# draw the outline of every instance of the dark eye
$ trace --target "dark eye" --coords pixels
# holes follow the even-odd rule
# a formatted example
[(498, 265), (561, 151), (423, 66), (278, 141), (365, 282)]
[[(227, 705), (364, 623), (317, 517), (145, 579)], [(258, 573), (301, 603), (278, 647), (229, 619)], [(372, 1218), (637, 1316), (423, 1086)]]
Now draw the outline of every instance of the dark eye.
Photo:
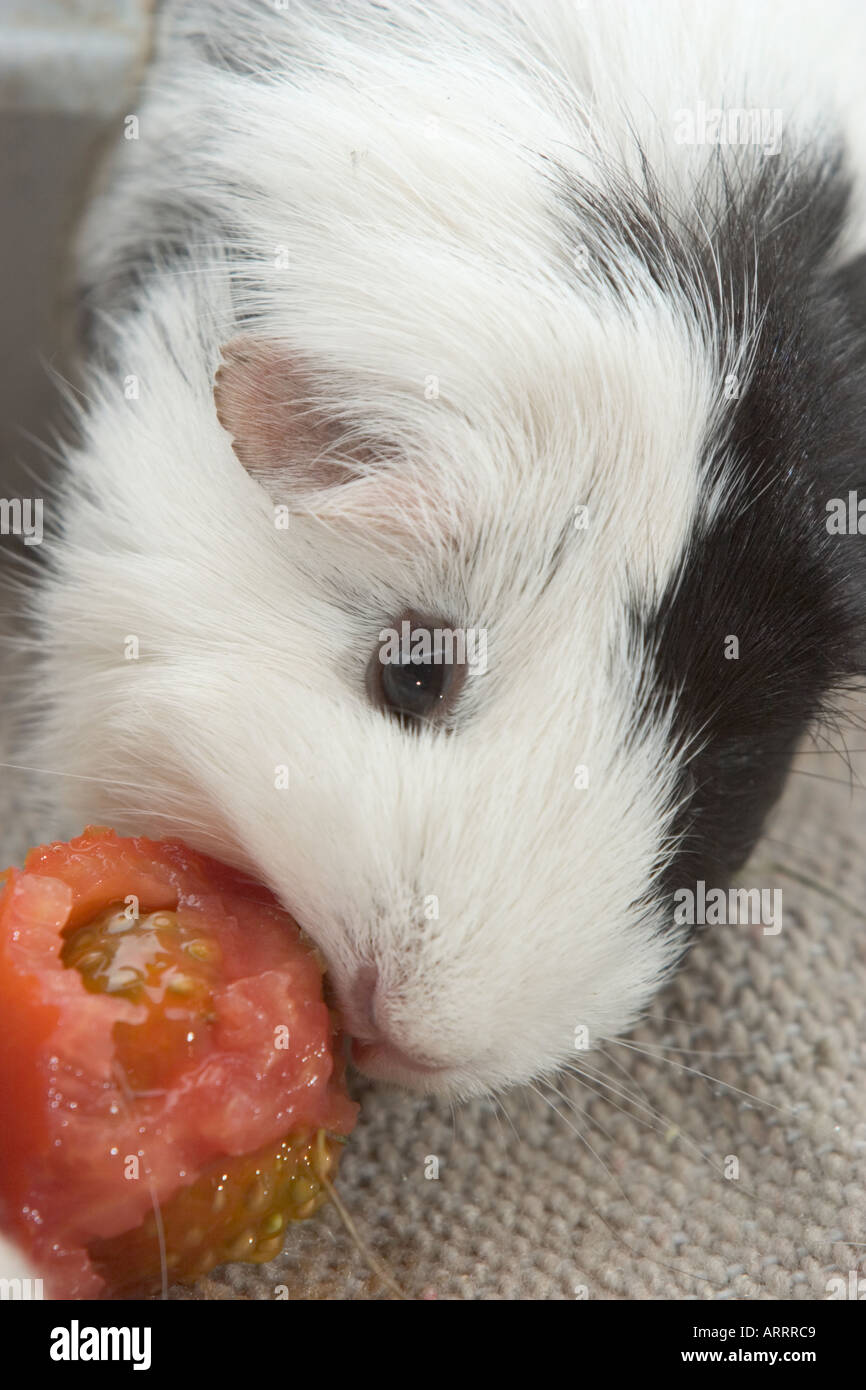
[(383, 629), (368, 668), (367, 685), (371, 699), (384, 711), (411, 725), (440, 721), (451, 708), (464, 683), (467, 667), (466, 638), (462, 630), (453, 628), (444, 620), (435, 620), (408, 611), (390, 628)]

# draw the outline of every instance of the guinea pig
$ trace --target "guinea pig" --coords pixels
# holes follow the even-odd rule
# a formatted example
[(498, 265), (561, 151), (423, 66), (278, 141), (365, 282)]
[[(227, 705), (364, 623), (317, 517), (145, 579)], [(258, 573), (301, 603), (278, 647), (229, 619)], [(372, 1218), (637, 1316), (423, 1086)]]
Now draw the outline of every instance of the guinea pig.
[(42, 651), (31, 696), (40, 713), (31, 762), (60, 770), (66, 813), (133, 833), (177, 835), (265, 881), (320, 949), (361, 1070), (419, 1091), (466, 1099), (553, 1073), (574, 1054), (576, 1030), (591, 1043), (629, 1029), (683, 957), (695, 929), (675, 910), (678, 891), (737, 882), (801, 737), (866, 666), (866, 527), (833, 525), (833, 500), (866, 495), (866, 102), (863, 6), (714, 3), (421, 0), (170, 0), (160, 8), (153, 61), (83, 225), (78, 252), (86, 350), (78, 425), (46, 523), (45, 572), (31, 605)]

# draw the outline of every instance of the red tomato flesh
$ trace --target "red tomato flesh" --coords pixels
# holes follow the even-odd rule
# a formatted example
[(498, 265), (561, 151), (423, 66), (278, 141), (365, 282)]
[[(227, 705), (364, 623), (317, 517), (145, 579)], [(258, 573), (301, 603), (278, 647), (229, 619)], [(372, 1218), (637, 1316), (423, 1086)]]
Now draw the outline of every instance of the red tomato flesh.
[[(346, 1137), (359, 1110), (344, 1091), (344, 1065), (336, 1021), (323, 1000), (321, 960), (266, 889), (178, 842), (117, 837), (112, 831), (91, 827), (80, 838), (31, 850), (22, 870), (10, 869), (0, 884), (0, 1224), (29, 1251), (54, 1297), (96, 1297), (115, 1290), (94, 1252), (119, 1249), (113, 1238), (135, 1231), (177, 1195), (190, 1207), (202, 1208), (202, 1188), (193, 1186), (235, 1157), (270, 1153), (284, 1167), (287, 1135), (321, 1143), (321, 1132)], [(304, 1215), (318, 1203), (302, 1202), (293, 1215)]]

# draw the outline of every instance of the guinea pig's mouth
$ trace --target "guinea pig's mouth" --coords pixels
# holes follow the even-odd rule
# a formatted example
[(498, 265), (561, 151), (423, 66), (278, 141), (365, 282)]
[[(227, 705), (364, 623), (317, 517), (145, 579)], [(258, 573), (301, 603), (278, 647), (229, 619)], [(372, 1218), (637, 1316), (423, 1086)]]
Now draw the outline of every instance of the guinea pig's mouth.
[(441, 1075), (449, 1069), (445, 1066), (428, 1063), (413, 1057), (385, 1039), (369, 1040), (353, 1037), (351, 1044), (351, 1054), (354, 1064), (369, 1076), (379, 1079), (403, 1081), (408, 1075)]

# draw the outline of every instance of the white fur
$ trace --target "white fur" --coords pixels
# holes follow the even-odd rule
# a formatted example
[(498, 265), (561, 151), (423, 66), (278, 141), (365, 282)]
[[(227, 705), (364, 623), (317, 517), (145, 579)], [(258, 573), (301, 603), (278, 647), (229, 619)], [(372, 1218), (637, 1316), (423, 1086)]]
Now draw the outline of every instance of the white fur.
[[(249, 869), (271, 885), (323, 949), (342, 993), (365, 963), (380, 969), (383, 1022), (404, 1049), (447, 1065), (443, 1075), (395, 1079), (462, 1096), (549, 1072), (572, 1055), (577, 1025), (593, 1040), (629, 1027), (683, 947), (671, 924), (633, 909), (658, 871), (681, 755), (662, 707), (628, 747), (648, 655), (629, 644), (625, 606), (630, 589), (659, 593), (711, 500), (699, 496), (697, 458), (721, 393), (711, 325), (651, 283), (636, 261), (622, 259), (628, 311), (596, 280), (581, 280), (555, 208), (557, 165), (586, 176), (635, 158), (627, 129), (637, 130), (672, 200), (688, 211), (688, 190), (709, 152), (673, 143), (671, 112), (696, 100), (782, 106), (794, 130), (850, 122), (863, 106), (844, 31), (829, 46), (827, 7), (780, 6), (535, 3), (517, 8), (495, 2), (293, 4), (288, 12), (202, 1), (186, 7), (190, 29), (229, 26), (229, 49), (259, 24), (270, 36), (267, 84), (200, 65), (167, 19), (137, 142), (125, 142), (82, 238), (86, 272), (98, 280), (142, 229), (164, 184), (188, 190), (239, 227), (240, 246), (216, 249), (197, 231), (192, 273), (155, 274), (147, 301), (119, 327), (119, 371), (89, 377), (84, 443), (70, 454), (52, 579), (42, 594), (43, 682), (52, 703), (39, 761), (60, 771), (71, 814), (159, 835), (172, 833)], [(409, 536), (406, 518), (383, 514), (381, 526), (353, 523), (351, 499), (298, 499), (288, 532), (275, 529), (270, 498), (243, 471), (213, 410), (213, 376), (239, 310), (312, 368), (316, 403), (343, 431), (416, 483), (426, 513)], [(410, 738), (366, 701), (362, 678), (380, 630), (408, 606), (489, 630), (489, 673), (471, 679), (460, 730)], [(591, 497), (589, 530), (574, 531), (549, 586), (546, 566), (576, 507)], [(290, 766), (290, 790), (274, 789), (275, 767)], [(728, 344), (731, 365), (747, 359), (747, 342)], [(126, 636), (139, 638), (140, 659), (124, 660)], [(124, 377), (139, 379), (140, 399), (124, 399)], [(577, 764), (589, 767), (589, 788), (574, 788)], [(428, 894), (438, 898), (438, 920), (424, 916)]]

